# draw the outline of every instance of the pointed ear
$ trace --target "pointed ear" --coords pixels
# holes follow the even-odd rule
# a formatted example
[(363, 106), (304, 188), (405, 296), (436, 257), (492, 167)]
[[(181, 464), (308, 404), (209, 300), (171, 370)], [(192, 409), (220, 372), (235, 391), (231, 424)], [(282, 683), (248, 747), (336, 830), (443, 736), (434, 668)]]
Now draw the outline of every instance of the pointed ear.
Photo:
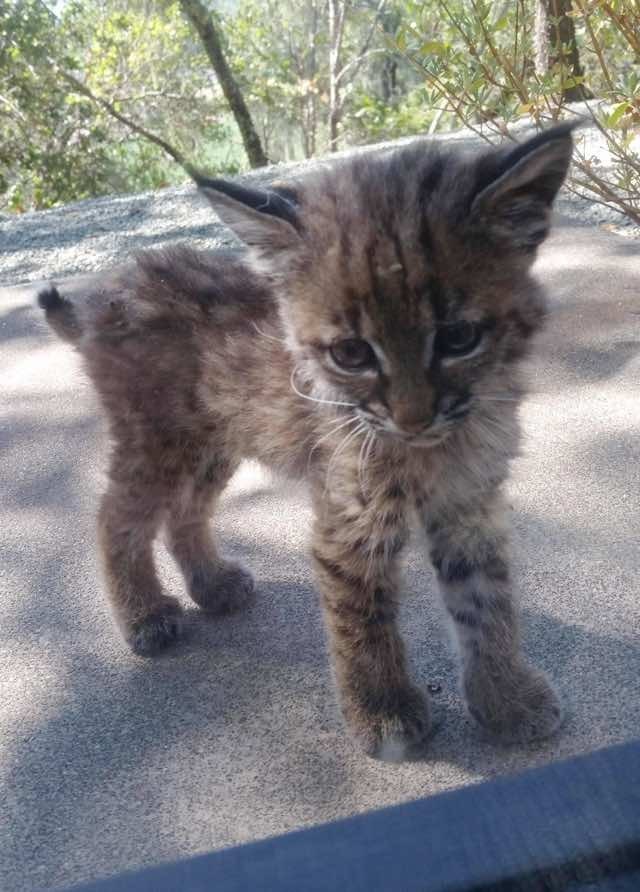
[(470, 212), (473, 223), (480, 226), (496, 240), (508, 243), (513, 250), (532, 254), (548, 234), (551, 207), (568, 171), (573, 148), (572, 131), (576, 125), (572, 122), (559, 125), (541, 133), (507, 152), (501, 151), (488, 170), (483, 171), (479, 190), (473, 199)]
[(294, 191), (286, 187), (254, 188), (223, 180), (195, 176), (200, 192), (207, 198), (222, 221), (247, 245), (267, 254), (289, 249), (299, 244), (301, 237), (301, 226)]

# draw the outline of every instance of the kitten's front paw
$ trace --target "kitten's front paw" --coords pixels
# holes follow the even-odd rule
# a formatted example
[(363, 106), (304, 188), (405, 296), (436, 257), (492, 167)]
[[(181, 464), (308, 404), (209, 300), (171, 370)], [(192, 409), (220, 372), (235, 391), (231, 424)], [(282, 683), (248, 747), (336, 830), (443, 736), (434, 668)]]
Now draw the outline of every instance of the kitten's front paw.
[(563, 712), (557, 696), (545, 675), (541, 672), (526, 666), (512, 667), (498, 678), (478, 670), (465, 676), (463, 687), (469, 713), (481, 726), (508, 743), (524, 743), (548, 738), (558, 730), (563, 720)]
[(408, 688), (394, 698), (393, 703), (373, 711), (348, 701), (342, 706), (345, 718), (352, 734), (366, 754), (381, 761), (396, 762), (420, 759), (424, 756), (431, 733), (431, 725), (428, 702), (419, 691), (413, 688)]
[(152, 612), (143, 618), (131, 624), (126, 635), (128, 642), (135, 653), (141, 656), (154, 656), (174, 643), (179, 637), (182, 624), (182, 609), (176, 598), (164, 597), (161, 603), (155, 606)]
[(255, 583), (251, 573), (238, 564), (226, 561), (222, 563), (199, 568), (193, 572), (188, 582), (189, 593), (196, 604), (209, 613), (216, 615), (223, 615), (239, 611), (249, 603), (255, 593)]

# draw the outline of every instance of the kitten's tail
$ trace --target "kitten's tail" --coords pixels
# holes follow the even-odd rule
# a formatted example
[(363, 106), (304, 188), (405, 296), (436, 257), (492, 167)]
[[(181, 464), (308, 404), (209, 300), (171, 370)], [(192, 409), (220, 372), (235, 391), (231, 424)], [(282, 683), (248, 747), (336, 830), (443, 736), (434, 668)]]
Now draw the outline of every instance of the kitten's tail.
[(51, 284), (39, 292), (37, 296), (38, 305), (45, 311), (47, 321), (62, 340), (72, 343), (79, 341), (82, 331), (74, 305), (67, 299), (61, 296), (55, 285)]

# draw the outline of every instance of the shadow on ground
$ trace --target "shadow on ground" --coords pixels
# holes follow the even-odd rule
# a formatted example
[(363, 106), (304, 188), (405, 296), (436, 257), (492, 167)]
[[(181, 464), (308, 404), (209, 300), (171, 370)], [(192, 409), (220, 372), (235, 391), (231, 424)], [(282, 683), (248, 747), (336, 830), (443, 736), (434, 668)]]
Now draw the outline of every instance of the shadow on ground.
[(17, 892), (66, 885), (381, 807), (640, 736), (639, 562), (636, 507), (640, 500), (637, 279), (628, 265), (636, 256), (616, 239), (592, 242), (587, 230), (561, 231), (540, 268), (553, 290), (552, 315), (531, 372), (535, 394), (522, 411), (526, 442), (509, 487), (527, 652), (554, 678), (567, 703), (568, 719), (558, 738), (538, 747), (501, 748), (483, 737), (465, 716), (457, 689), (455, 663), (430, 571), (424, 567), (418, 540), (409, 556), (402, 625), (415, 680), (442, 686), (434, 698), (437, 731), (426, 762), (394, 766), (371, 762), (353, 748), (337, 712), (319, 608), (306, 555), (309, 508), (304, 495), (258, 478), (231, 488), (216, 522), (226, 551), (249, 563), (259, 580), (259, 596), (248, 612), (214, 623), (189, 606), (176, 568), (161, 547), (157, 559), (167, 589), (180, 595), (188, 609), (185, 641), (161, 659), (146, 662), (129, 654), (115, 631), (100, 587), (94, 540), (94, 516), (100, 492), (106, 444), (94, 398), (66, 348), (54, 346), (24, 294), (7, 301), (0, 317), (0, 461), (2, 566), (0, 570), (0, 715), (2, 795), (6, 820), (0, 832), (0, 887)]

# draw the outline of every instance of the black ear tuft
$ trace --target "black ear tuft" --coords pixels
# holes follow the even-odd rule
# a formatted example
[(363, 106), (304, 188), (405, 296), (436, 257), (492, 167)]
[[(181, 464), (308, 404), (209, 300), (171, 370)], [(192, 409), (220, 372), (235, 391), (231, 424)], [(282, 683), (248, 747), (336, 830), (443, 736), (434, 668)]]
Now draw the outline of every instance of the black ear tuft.
[(292, 249), (300, 242), (302, 231), (296, 192), (291, 188), (283, 186), (273, 186), (267, 189), (259, 187), (255, 188), (220, 179), (210, 179), (197, 175), (195, 179), (201, 192), (205, 195), (222, 221), (237, 234), (240, 239), (266, 256), (274, 257), (280, 252)]
[(197, 184), (202, 191), (214, 190), (246, 206), (252, 210), (280, 218), (297, 228), (299, 224), (295, 191), (291, 187), (278, 186), (267, 189), (258, 187), (250, 187), (226, 180), (215, 178), (211, 179), (197, 174), (195, 178)]
[(573, 149), (572, 132), (580, 122), (566, 122), (549, 129), (510, 149), (502, 149), (481, 159), (477, 171), (476, 191), (471, 204), (472, 222), (481, 224), (488, 236), (507, 244), (517, 250), (532, 253), (548, 234), (551, 206), (567, 174)]

